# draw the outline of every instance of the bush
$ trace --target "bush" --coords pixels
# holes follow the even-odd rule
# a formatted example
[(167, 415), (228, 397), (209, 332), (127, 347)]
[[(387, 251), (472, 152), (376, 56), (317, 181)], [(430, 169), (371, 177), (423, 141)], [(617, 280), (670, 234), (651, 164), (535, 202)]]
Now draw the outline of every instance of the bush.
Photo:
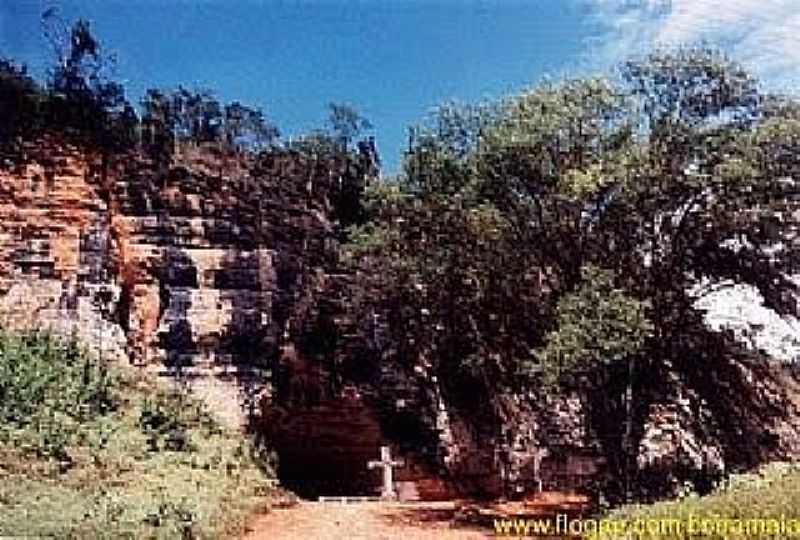
[[(720, 484), (714, 492), (705, 496), (690, 495), (675, 500), (665, 501), (649, 505), (633, 505), (620, 508), (612, 512), (608, 517), (613, 519), (642, 520), (667, 519), (679, 520), (686, 524), (691, 519), (738, 520), (744, 522), (748, 520), (800, 520), (800, 464), (775, 462), (765, 465), (755, 471), (743, 474), (736, 474)], [(706, 538), (725, 538), (731, 540), (753, 538), (744, 532), (728, 531), (728, 534), (707, 535)], [(673, 535), (648, 535), (647, 538), (658, 539), (677, 538)], [(631, 538), (645, 537), (635, 535)]]
[(196, 519), (193, 512), (183, 503), (176, 503), (169, 501), (162, 501), (156, 510), (145, 517), (144, 523), (154, 528), (158, 528), (172, 532), (177, 537), (184, 539), (192, 539), (196, 537), (192, 530), (192, 526)]
[(148, 447), (152, 451), (166, 450), (171, 451), (190, 451), (194, 449), (190, 441), (189, 430), (190, 419), (186, 417), (185, 408), (186, 404), (184, 396), (180, 393), (176, 393), (171, 396), (162, 393), (156, 395), (155, 398), (145, 397), (143, 401), (139, 418), (139, 425), (142, 431), (146, 435)]
[(16, 335), (0, 329), (0, 442), (11, 442), (15, 440), (23, 447), (41, 455), (53, 457), (62, 461), (70, 461), (66, 449), (71, 440), (79, 434), (82, 423), (114, 410), (116, 405), (112, 390), (114, 383), (105, 364), (92, 359), (72, 340), (59, 339), (46, 333), (38, 332)]
[(0, 330), (0, 528), (0, 536), (66, 538), (231, 538), (241, 534), (248, 515), (271, 499), (273, 470), (260, 461), (255, 449), (242, 435), (223, 428), (198, 402), (147, 378), (144, 374), (119, 366), (107, 366), (88, 356), (72, 342), (39, 333), (16, 336)]

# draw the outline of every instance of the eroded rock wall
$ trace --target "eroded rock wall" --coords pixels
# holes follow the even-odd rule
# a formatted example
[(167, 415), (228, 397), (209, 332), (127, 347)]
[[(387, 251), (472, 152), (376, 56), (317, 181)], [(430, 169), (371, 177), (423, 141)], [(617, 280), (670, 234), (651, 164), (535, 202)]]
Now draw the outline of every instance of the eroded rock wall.
[(229, 406), (232, 401), (244, 407), (264, 390), (265, 370), (276, 357), (280, 344), (292, 340), (313, 323), (321, 279), (335, 257), (338, 226), (348, 202), (346, 190), (358, 192), (375, 172), (370, 157), (348, 153), (312, 159), (296, 152), (281, 149), (260, 158), (222, 155), (210, 149), (191, 148), (169, 163), (155, 162), (140, 154), (105, 158), (45, 139), (29, 145), (29, 152), (19, 163), (0, 171), (0, 316), (4, 325), (17, 328), (50, 328), (65, 335), (75, 334), (88, 346), (158, 372), (178, 373), (196, 392), (214, 402), (234, 422), (244, 421)]
[(0, 173), (0, 323), (15, 328), (45, 328), (60, 334), (74, 335), (105, 355), (120, 357), (126, 354), (126, 338), (120, 326), (113, 321), (121, 292), (113, 276), (109, 201), (99, 188), (93, 159), (77, 149), (42, 141), (38, 147), (38, 155), (47, 157), (20, 164)]

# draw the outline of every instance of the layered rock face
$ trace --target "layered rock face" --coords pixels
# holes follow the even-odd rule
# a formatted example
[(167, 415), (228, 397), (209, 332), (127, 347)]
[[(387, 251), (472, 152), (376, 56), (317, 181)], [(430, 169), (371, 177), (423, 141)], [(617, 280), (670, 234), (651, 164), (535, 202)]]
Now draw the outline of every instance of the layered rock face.
[[(265, 386), (265, 369), (277, 354), (279, 344), (298, 335), (315, 315), (313, 297), (335, 252), (338, 215), (375, 172), (373, 156), (344, 154), (314, 161), (288, 150), (267, 155), (260, 159), (216, 155), (204, 149), (191, 149), (166, 167), (138, 155), (112, 161), (47, 141), (38, 141), (24, 161), (0, 175), (0, 315), (5, 326), (47, 328), (62, 334), (74, 334), (90, 347), (158, 371), (179, 372), (201, 394), (209, 398), (236, 423), (244, 419), (231, 404), (253, 397)], [(224, 378), (235, 378), (238, 384), (225, 383)]]
[[(308, 494), (372, 494), (379, 483), (379, 472), (366, 469), (366, 462), (377, 457), (380, 446), (388, 444), (408, 463), (396, 476), (406, 498), (444, 498), (452, 495), (424, 454), (414, 457), (414, 439), (398, 445), (404, 433), (387, 433), (387, 418), (378, 402), (349, 394), (332, 371), (332, 327), (346, 279), (333, 273), (339, 232), (365, 184), (375, 177), (374, 155), (336, 156), (317, 161), (290, 151), (230, 162), (200, 150), (188, 151), (166, 167), (141, 155), (112, 161), (45, 140), (31, 146), (30, 158), (0, 174), (0, 313), (3, 325), (14, 328), (48, 328), (57, 333), (74, 336), (103, 357), (121, 359), (186, 385), (232, 425), (244, 425), (249, 412), (263, 413), (270, 426), (260, 425), (280, 454), (282, 479)], [(269, 381), (276, 385), (276, 397), (266, 392)]]
[(104, 354), (118, 357), (126, 355), (126, 337), (120, 326), (113, 321), (121, 292), (113, 277), (113, 257), (111, 241), (111, 215), (109, 203), (93, 180), (92, 163), (85, 153), (43, 140), (38, 151), (44, 158), (22, 164), (0, 174), (0, 313), (2, 324), (14, 328), (45, 328), (60, 334), (75, 335)]

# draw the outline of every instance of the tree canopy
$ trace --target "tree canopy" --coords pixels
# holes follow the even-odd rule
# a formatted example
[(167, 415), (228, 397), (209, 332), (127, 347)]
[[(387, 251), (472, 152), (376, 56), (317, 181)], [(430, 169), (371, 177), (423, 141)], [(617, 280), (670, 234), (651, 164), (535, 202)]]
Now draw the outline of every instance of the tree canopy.
[(372, 124), (353, 107), (351, 105), (340, 103), (332, 103), (328, 104), (329, 112), (328, 120), (329, 128), (331, 135), (344, 146), (348, 145), (365, 131), (372, 129)]
[(795, 314), (793, 274), (797, 267), (796, 178), (800, 161), (797, 102), (760, 92), (757, 81), (734, 61), (711, 49), (666, 50), (628, 61), (610, 75), (543, 83), (518, 95), (479, 105), (447, 104), (413, 130), (401, 174), (369, 191), (366, 202), (368, 221), (354, 228), (344, 256), (356, 274), (350, 308), (354, 314), (370, 313), (384, 330), (384, 339), (376, 340), (373, 325), (363, 324), (363, 337), (377, 357), (407, 364), (430, 363), (453, 392), (529, 391), (545, 384), (586, 385), (617, 399), (607, 385), (617, 375), (627, 382), (628, 413), (634, 389), (641, 390), (644, 374), (686, 366), (686, 344), (697, 337), (703, 315), (695, 306), (698, 292), (710, 285), (749, 284), (761, 291), (766, 305), (781, 314)]
[(181, 86), (173, 90), (150, 88), (141, 99), (139, 113), (126, 98), (123, 86), (114, 79), (116, 61), (112, 55), (107, 54), (88, 21), (81, 19), (68, 26), (56, 9), (50, 8), (42, 16), (43, 33), (53, 52), (54, 61), (45, 81), (40, 82), (29, 76), (25, 67), (7, 59), (0, 59), (0, 113), (4, 121), (0, 131), (0, 142), (9, 155), (19, 154), (17, 146), (22, 140), (32, 140), (46, 132), (57, 133), (69, 140), (109, 152), (121, 152), (142, 149), (163, 157), (171, 156), (177, 145), (213, 143), (221, 149), (233, 152), (258, 152), (277, 142), (280, 133), (259, 108), (251, 107), (236, 101), (226, 104), (220, 103), (212, 91), (203, 89), (191, 90)]
[(589, 390), (608, 403), (625, 403), (627, 422), (620, 434), (619, 454), (632, 455), (635, 410), (646, 410), (649, 398), (664, 390), (660, 373), (698, 369), (687, 350), (702, 355), (710, 334), (695, 303), (702, 291), (733, 284), (750, 284), (763, 294), (765, 305), (782, 315), (796, 314), (794, 275), (797, 271), (797, 179), (800, 151), (798, 104), (794, 99), (762, 93), (754, 77), (732, 60), (714, 50), (686, 48), (660, 51), (630, 60), (608, 75), (545, 82), (515, 96), (476, 105), (446, 104), (412, 131), (401, 174), (367, 192), (367, 221), (354, 228), (343, 254), (356, 275), (349, 305), (353, 314), (373, 314), (360, 330), (374, 357), (407, 365), (429, 364), (449, 391), (475, 403), (477, 395), (550, 391), (553, 384)]

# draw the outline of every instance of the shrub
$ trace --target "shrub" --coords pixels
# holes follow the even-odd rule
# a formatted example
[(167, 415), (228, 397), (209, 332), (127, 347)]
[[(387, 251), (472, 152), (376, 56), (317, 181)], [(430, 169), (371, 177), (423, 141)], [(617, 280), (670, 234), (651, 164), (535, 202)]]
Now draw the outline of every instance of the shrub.
[[(687, 523), (692, 519), (730, 520), (732, 524), (745, 523), (749, 520), (791, 520), (796, 521), (800, 519), (800, 464), (775, 462), (765, 465), (752, 472), (734, 475), (722, 482), (714, 492), (705, 496), (690, 495), (674, 500), (665, 501), (649, 505), (631, 505), (620, 508), (610, 513), (608, 517), (613, 519), (642, 520), (672, 519)], [(735, 528), (724, 534), (708, 535), (704, 537), (735, 540), (751, 538), (746, 531), (737, 532)], [(653, 534), (645, 537), (655, 539), (671, 539), (677, 536)], [(777, 538), (777, 534), (762, 537)], [(644, 538), (643, 534), (631, 538)]]
[(270, 489), (275, 474), (268, 464), (261, 463), (250, 441), (220, 425), (197, 401), (121, 366), (107, 366), (88, 356), (75, 343), (39, 333), (15, 335), (0, 331), (0, 526), (0, 537), (95, 538), (237, 538), (253, 510), (263, 507), (276, 490)]
[(113, 391), (114, 382), (105, 364), (89, 357), (74, 340), (63, 340), (42, 332), (34, 332), (18, 335), (0, 329), (0, 442), (18, 441), (19, 445), (42, 455), (53, 457), (62, 461), (70, 461), (66, 449), (71, 440), (79, 434), (81, 423), (112, 411), (116, 406)]
[(189, 437), (189, 425), (192, 419), (188, 418), (185, 409), (188, 404), (181, 393), (174, 393), (170, 396), (160, 393), (153, 398), (145, 397), (142, 403), (139, 419), (139, 425), (142, 431), (146, 435), (148, 447), (152, 451), (166, 450), (171, 451), (190, 451), (194, 449)]

